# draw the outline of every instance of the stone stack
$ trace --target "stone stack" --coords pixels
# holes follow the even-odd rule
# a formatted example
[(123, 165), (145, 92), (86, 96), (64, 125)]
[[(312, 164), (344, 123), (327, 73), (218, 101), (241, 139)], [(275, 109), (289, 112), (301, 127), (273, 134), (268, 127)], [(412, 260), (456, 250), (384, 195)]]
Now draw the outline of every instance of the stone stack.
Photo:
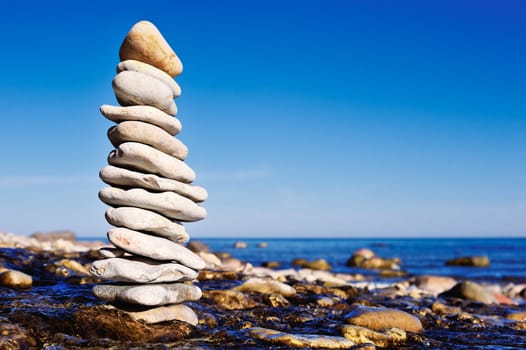
[(117, 124), (109, 129), (108, 137), (115, 149), (108, 156), (108, 165), (100, 171), (100, 178), (110, 186), (101, 190), (98, 197), (111, 207), (106, 210), (106, 220), (115, 227), (108, 232), (108, 239), (116, 247), (100, 249), (100, 255), (105, 258), (93, 263), (90, 271), (94, 276), (113, 281), (109, 284), (96, 285), (92, 292), (99, 298), (109, 301), (135, 318), (151, 323), (177, 319), (196, 325), (197, 317), (191, 309), (180, 303), (201, 299), (201, 290), (189, 282), (196, 278), (199, 270), (205, 267), (204, 261), (183, 245), (190, 239), (182, 223), (200, 220), (206, 216), (206, 210), (197, 204), (207, 198), (206, 189), (191, 184), (195, 179), (195, 173), (184, 161), (188, 153), (187, 147), (173, 136), (181, 132), (181, 124), (175, 116), (178, 110), (173, 100), (181, 94), (181, 89), (172, 78), (182, 73), (182, 64), (156, 27), (151, 22), (141, 21), (134, 25), (124, 40), (120, 49), (120, 62), (117, 67), (117, 75), (112, 82), (115, 96), (121, 106), (103, 105), (100, 109), (104, 116)]

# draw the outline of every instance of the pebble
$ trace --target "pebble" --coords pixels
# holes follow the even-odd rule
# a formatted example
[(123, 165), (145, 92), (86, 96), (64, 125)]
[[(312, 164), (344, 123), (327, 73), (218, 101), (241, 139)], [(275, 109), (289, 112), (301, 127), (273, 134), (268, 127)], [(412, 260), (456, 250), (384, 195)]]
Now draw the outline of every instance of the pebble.
[(146, 63), (135, 60), (127, 60), (119, 63), (117, 67), (117, 73), (124, 71), (133, 71), (145, 74), (161, 81), (167, 85), (172, 90), (173, 98), (175, 98), (181, 95), (181, 89), (179, 85), (165, 72), (153, 66)]
[(439, 295), (441, 297), (453, 297), (470, 300), (487, 304), (491, 304), (497, 302), (494, 296), (490, 292), (480, 285), (474, 282), (470, 281), (464, 281), (456, 284), (455, 286)]
[(130, 253), (161, 261), (166, 260), (174, 260), (192, 269), (198, 270), (205, 268), (205, 262), (194, 253), (182, 245), (163, 238), (142, 233), (124, 228), (113, 228), (108, 233), (108, 238), (112, 244)]
[(143, 311), (127, 311), (125, 312), (135, 320), (145, 321), (145, 322), (150, 324), (154, 324), (167, 321), (177, 320), (186, 322), (194, 326), (198, 325), (198, 320), (197, 316), (193, 310), (187, 306), (182, 304), (173, 304), (175, 305), (170, 305), (153, 308)]
[(108, 165), (101, 169), (100, 174), (100, 178), (106, 183), (111, 185), (136, 188), (142, 188), (156, 192), (163, 192), (172, 191), (190, 199), (195, 202), (199, 203), (205, 201), (209, 195), (203, 187), (183, 183), (175, 180), (162, 177), (152, 174), (146, 174), (139, 172)]
[(32, 276), (31, 276), (20, 271), (14, 270), (8, 270), (0, 273), (0, 285), (8, 287), (15, 289), (30, 289), (32, 286)]
[(186, 183), (192, 183), (195, 179), (195, 173), (186, 163), (176, 158), (145, 144), (134, 142), (126, 142), (119, 145), (118, 148), (110, 153), (108, 159), (109, 164), (126, 168), (130, 167), (135, 170), (148, 172)]
[(184, 243), (188, 241), (189, 237), (185, 230), (184, 226), (180, 223), (169, 219), (161, 215), (149, 210), (133, 207), (120, 207), (114, 208), (110, 207), (106, 211), (105, 215), (108, 222), (112, 225), (119, 227), (123, 227), (138, 231), (143, 231), (150, 232), (155, 235), (163, 237), (177, 243)]
[(419, 319), (401, 310), (381, 307), (371, 307), (355, 304), (353, 309), (351, 312), (344, 316), (346, 322), (354, 325), (368, 328), (377, 331), (383, 331), (392, 328), (399, 328), (405, 331), (419, 333), (423, 331), (422, 325)]
[(490, 261), (488, 257), (486, 256), (466, 256), (464, 257), (459, 257), (451, 259), (446, 261), (445, 265), (448, 266), (460, 266), (481, 267), (487, 267), (490, 265)]
[(100, 260), (93, 262), (90, 271), (94, 276), (105, 279), (124, 282), (145, 283), (157, 283), (181, 281), (189, 281), (197, 278), (198, 272), (180, 264), (174, 263), (164, 263), (144, 258), (136, 257), (129, 257), (127, 258), (111, 258)]
[(412, 283), (421, 289), (430, 292), (435, 296), (445, 291), (450, 289), (458, 283), (455, 278), (445, 276), (421, 275), (416, 277), (412, 279)]
[(235, 287), (236, 290), (243, 291), (251, 291), (260, 293), (265, 294), (280, 294), (286, 297), (295, 296), (296, 292), (295, 288), (284, 283), (274, 280), (270, 278), (264, 278), (252, 277), (239, 286)]
[(132, 71), (123, 71), (114, 78), (112, 84), (116, 98), (120, 105), (124, 106), (145, 105), (151, 106), (159, 109), (170, 115), (175, 115), (177, 111), (173, 97), (172, 90), (164, 83), (145, 74)]
[(116, 258), (124, 256), (127, 253), (123, 250), (118, 248), (112, 247), (103, 247), (98, 250), (99, 255), (103, 258)]
[(108, 131), (108, 137), (111, 143), (116, 147), (125, 142), (136, 142), (148, 145), (178, 159), (183, 160), (188, 156), (188, 148), (179, 140), (173, 137), (162, 129), (154, 125), (138, 121), (124, 121), (115, 126), (111, 127)]
[(145, 190), (136, 188), (127, 190), (111, 187), (105, 187), (99, 193), (99, 198), (106, 204), (114, 206), (126, 206), (137, 207), (151, 210), (173, 219), (184, 221), (195, 221), (202, 220), (206, 215), (206, 210), (187, 198), (179, 195), (173, 192), (152, 193)]
[(335, 349), (349, 349), (356, 345), (353, 341), (340, 337), (323, 335), (305, 334), (297, 334), (287, 333), (265, 328), (255, 327), (248, 330), (248, 335), (254, 338), (276, 345), (283, 345), (298, 348), (312, 348)]
[(172, 136), (178, 134), (182, 129), (182, 125), (178, 119), (152, 106), (128, 106), (124, 107), (120, 106), (103, 105), (99, 108), (102, 115), (108, 119), (117, 123), (127, 121), (140, 121), (160, 127)]
[(394, 328), (389, 329), (382, 333), (363, 327), (352, 325), (344, 325), (342, 328), (342, 333), (346, 339), (350, 340), (357, 344), (372, 343), (381, 348), (392, 347), (401, 344), (407, 340), (406, 332), (402, 329)]
[(182, 73), (183, 67), (181, 62), (173, 50), (164, 38), (155, 25), (148, 21), (140, 21), (134, 25), (128, 33), (120, 47), (119, 54), (121, 61), (129, 60), (131, 59), (147, 63), (160, 69), (168, 74), (169, 76), (174, 77)]
[(203, 292), (203, 298), (213, 300), (221, 309), (230, 310), (237, 310), (254, 308), (258, 305), (255, 301), (248, 297), (243, 293), (239, 291), (233, 290), (208, 290)]
[(238, 241), (234, 243), (234, 248), (239, 249), (246, 249), (248, 246), (249, 245), (245, 242), (242, 241)]
[(93, 294), (99, 298), (111, 302), (122, 302), (150, 306), (154, 306), (180, 303), (186, 301), (195, 301), (200, 299), (202, 293), (198, 287), (193, 285), (181, 283), (174, 283), (170, 284), (131, 285), (117, 285), (107, 284), (94, 286), (92, 290)]

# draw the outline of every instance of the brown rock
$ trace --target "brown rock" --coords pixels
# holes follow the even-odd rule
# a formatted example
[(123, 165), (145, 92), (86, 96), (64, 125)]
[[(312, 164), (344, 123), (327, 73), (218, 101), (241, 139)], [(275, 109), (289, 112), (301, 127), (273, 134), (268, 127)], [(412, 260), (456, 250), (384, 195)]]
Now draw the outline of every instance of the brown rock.
[(446, 305), (438, 301), (436, 301), (431, 305), (431, 310), (436, 313), (442, 315), (453, 315), (458, 314), (462, 312), (462, 308), (453, 306)]
[(272, 268), (270, 269), (275, 269), (280, 267), (280, 263), (277, 261), (266, 261), (268, 262), (263, 262), (262, 265), (263, 267)]
[(417, 333), (424, 331), (422, 325), (419, 319), (405, 312), (400, 310), (381, 307), (369, 307), (361, 305), (355, 305), (353, 310), (344, 317), (346, 322), (355, 325), (368, 328), (377, 331), (383, 331), (392, 328), (399, 328), (406, 331)]
[(367, 328), (351, 325), (344, 325), (342, 328), (342, 333), (346, 339), (353, 341), (357, 344), (372, 343), (381, 348), (399, 345), (407, 340), (407, 336), (404, 330), (396, 328), (391, 328), (383, 333), (377, 332)]
[(150, 21), (140, 21), (133, 26), (125, 38), (120, 48), (119, 55), (121, 61), (132, 59), (149, 64), (162, 70), (172, 77), (174, 77), (182, 73), (183, 67), (181, 62), (173, 50), (156, 27)]
[(490, 265), (490, 261), (488, 257), (486, 256), (468, 256), (464, 257), (460, 257), (448, 260), (445, 264), (447, 266), (460, 266), (481, 267), (487, 267)]
[(526, 311), (518, 311), (516, 312), (512, 312), (507, 314), (506, 317), (507, 319), (519, 321), (526, 321)]
[(329, 270), (332, 268), (330, 264), (324, 259), (317, 259), (313, 261), (306, 264), (304, 267), (309, 268), (313, 270)]
[(254, 308), (257, 304), (255, 301), (248, 297), (240, 291), (230, 290), (209, 290), (203, 292), (202, 299), (210, 299), (214, 301), (220, 308), (228, 310), (233, 310)]
[(355, 343), (342, 337), (308, 334), (296, 334), (286, 333), (270, 329), (256, 327), (251, 329), (248, 334), (252, 337), (256, 339), (262, 340), (271, 344), (279, 345), (283, 345), (296, 348), (312, 348), (335, 349), (348, 349), (354, 346)]
[(194, 252), (210, 252), (209, 246), (201, 241), (192, 240), (187, 243), (187, 248)]
[(490, 292), (480, 285), (474, 282), (470, 281), (465, 281), (457, 284), (449, 290), (442, 293), (438, 296), (445, 297), (452, 297), (457, 298), (466, 299), (487, 304), (496, 303), (496, 299)]
[(297, 258), (293, 260), (292, 263), (293, 266), (297, 266), (304, 267), (309, 263), (307, 259), (301, 258)]
[(31, 288), (32, 284), (32, 277), (29, 275), (19, 271), (13, 270), (8, 270), (0, 273), (0, 285), (10, 287), (16, 289), (27, 289)]

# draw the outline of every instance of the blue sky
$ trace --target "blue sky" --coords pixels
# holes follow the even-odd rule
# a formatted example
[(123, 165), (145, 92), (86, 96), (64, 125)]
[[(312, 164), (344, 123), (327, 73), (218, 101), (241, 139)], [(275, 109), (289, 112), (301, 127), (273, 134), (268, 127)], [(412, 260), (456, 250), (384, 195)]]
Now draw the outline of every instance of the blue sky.
[(210, 198), (204, 205), (210, 214), (204, 221), (186, 225), (192, 237), (257, 236), (421, 236), (526, 236), (526, 4), (520, 1), (212, 1), (91, 1), (81, 3), (66, 1), (2, 1), (0, 7), (2, 50), (0, 57), (0, 109), (2, 124), (0, 143), (0, 231), (27, 234), (41, 230), (71, 229), (81, 236), (104, 236), (108, 226), (104, 219), (105, 206), (98, 200), (97, 191), (104, 186), (97, 176), (111, 148), (105, 132), (112, 125), (97, 112), (100, 104), (116, 104), (111, 87), (120, 45), (131, 25), (145, 18), (155, 23), (184, 63), (184, 72), (177, 80), (184, 92), (176, 102), (183, 128), (180, 138), (191, 150), (186, 162), (197, 172), (197, 183), (208, 189)]

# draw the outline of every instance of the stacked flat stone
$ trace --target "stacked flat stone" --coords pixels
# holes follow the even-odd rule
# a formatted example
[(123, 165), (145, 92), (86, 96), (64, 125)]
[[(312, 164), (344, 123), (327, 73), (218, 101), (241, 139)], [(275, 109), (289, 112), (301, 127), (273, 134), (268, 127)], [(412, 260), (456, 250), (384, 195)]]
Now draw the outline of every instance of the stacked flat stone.
[(206, 210), (197, 204), (207, 199), (206, 189), (191, 184), (195, 179), (195, 173), (184, 161), (188, 153), (187, 147), (174, 136), (181, 131), (181, 124), (176, 117), (177, 108), (173, 100), (181, 94), (181, 90), (173, 78), (182, 72), (182, 64), (156, 27), (151, 22), (141, 21), (134, 25), (124, 40), (119, 52), (121, 61), (117, 67), (117, 75), (113, 81), (113, 89), (120, 106), (103, 105), (100, 109), (104, 116), (117, 124), (109, 129), (108, 137), (115, 149), (108, 156), (108, 165), (100, 171), (100, 178), (110, 186), (101, 190), (98, 197), (111, 207), (106, 210), (106, 220), (115, 227), (108, 232), (108, 239), (116, 247), (100, 249), (100, 253), (104, 258), (93, 263), (90, 272), (95, 276), (113, 282), (95, 286), (92, 291), (97, 297), (113, 303), (133, 317), (151, 323), (177, 319), (197, 325), (197, 315), (182, 302), (200, 300), (202, 290), (188, 282), (196, 279), (199, 270), (205, 267), (204, 261), (183, 245), (190, 239), (182, 223), (200, 220), (206, 216)]

